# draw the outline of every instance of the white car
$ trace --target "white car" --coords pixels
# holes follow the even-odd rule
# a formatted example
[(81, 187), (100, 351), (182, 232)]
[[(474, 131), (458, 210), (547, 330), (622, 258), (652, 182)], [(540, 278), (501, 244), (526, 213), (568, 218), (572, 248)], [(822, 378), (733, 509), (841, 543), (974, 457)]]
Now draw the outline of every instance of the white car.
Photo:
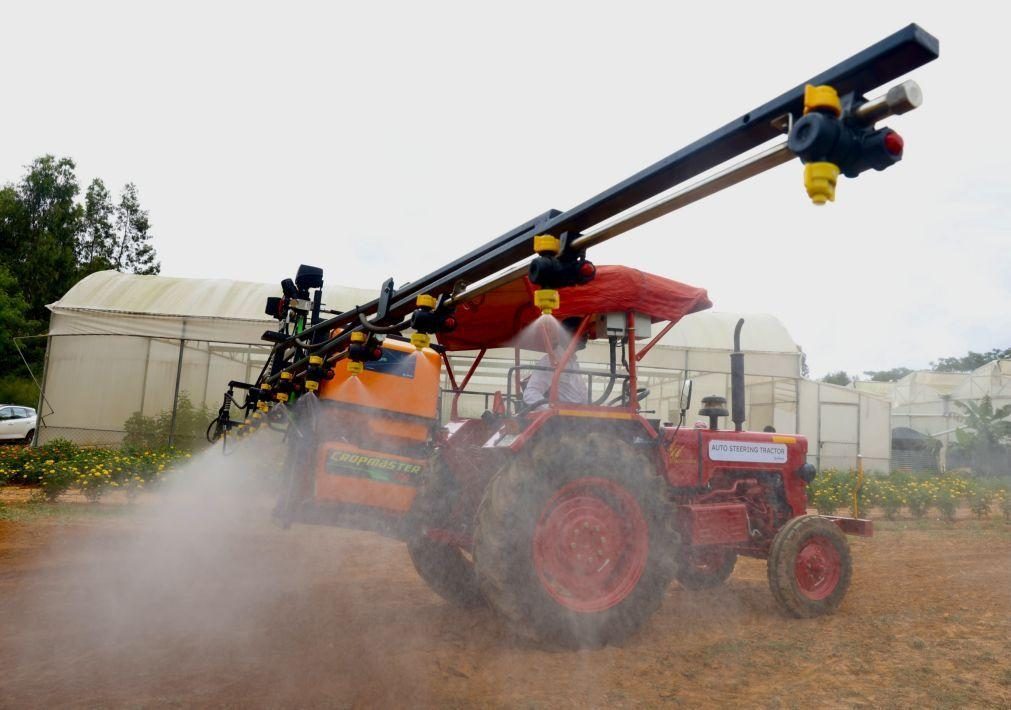
[(7, 441), (17, 441), (30, 444), (34, 436), (37, 421), (36, 412), (33, 408), (13, 405), (0, 405), (0, 440)]

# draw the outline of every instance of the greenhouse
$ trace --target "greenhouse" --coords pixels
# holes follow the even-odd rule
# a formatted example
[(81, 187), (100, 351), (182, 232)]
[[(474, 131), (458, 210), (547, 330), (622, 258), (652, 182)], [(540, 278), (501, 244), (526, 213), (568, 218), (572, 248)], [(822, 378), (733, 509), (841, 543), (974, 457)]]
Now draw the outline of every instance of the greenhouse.
[[(205, 410), (216, 410), (229, 380), (254, 380), (270, 350), (259, 337), (276, 322), (264, 313), (265, 300), (279, 292), (277, 285), (245, 282), (142, 276), (106, 271), (86, 277), (49, 308), (52, 314), (40, 407), (39, 442), (63, 437), (86, 445), (116, 445), (124, 439), (129, 419), (162, 417), (171, 437), (195, 437), (197, 426), (189, 421)], [(782, 324), (767, 314), (736, 314), (706, 311), (687, 316), (670, 329), (640, 363), (640, 375), (651, 392), (642, 405), (655, 417), (676, 422), (682, 382), (692, 379), (695, 411), (704, 395), (729, 396), (729, 367), (734, 325), (743, 317), (742, 348), (746, 352), (747, 427), (803, 434), (810, 439), (809, 460), (821, 467), (850, 468), (861, 455), (868, 468), (885, 470), (890, 457), (889, 402), (872, 394), (806, 380), (801, 375), (802, 352)], [(506, 374), (515, 361), (514, 350), (488, 350), (458, 406), (461, 416), (480, 416), (493, 392), (505, 388)], [(345, 310), (374, 299), (374, 290), (331, 286), (323, 292), (327, 309)], [(593, 341), (580, 355), (581, 366), (591, 371), (608, 361), (606, 344)], [(465, 372), (473, 360), (469, 353), (454, 353), (450, 359), (454, 372)], [(541, 353), (521, 351), (522, 362), (534, 362)], [(449, 397), (444, 398), (443, 417), (449, 417)], [(697, 418), (689, 411), (688, 426)]]

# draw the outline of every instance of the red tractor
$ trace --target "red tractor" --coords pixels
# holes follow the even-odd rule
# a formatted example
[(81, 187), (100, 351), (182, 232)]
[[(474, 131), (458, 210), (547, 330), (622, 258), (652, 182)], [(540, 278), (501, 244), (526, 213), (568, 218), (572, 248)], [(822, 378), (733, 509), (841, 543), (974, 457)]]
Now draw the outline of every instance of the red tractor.
[[(359, 372), (341, 367), (291, 410), (290, 485), (277, 513), (286, 522), (311, 522), (362, 527), (406, 540), (415, 567), (432, 589), (453, 603), (469, 607), (487, 602), (524, 633), (570, 646), (592, 646), (618, 641), (639, 627), (658, 607), (672, 579), (693, 590), (717, 586), (728, 578), (739, 555), (768, 559), (770, 587), (783, 610), (796, 616), (814, 616), (835, 610), (845, 594), (852, 570), (845, 532), (870, 535), (870, 521), (808, 515), (805, 488), (816, 472), (806, 461), (807, 441), (801, 436), (743, 431), (743, 353), (732, 354), (733, 429), (719, 429), (718, 421), (729, 416), (723, 398), (704, 398), (700, 415), (709, 419), (708, 429), (683, 427), (691, 390), (685, 392), (681, 421), (666, 424), (639, 411), (639, 402), (650, 394), (637, 380), (637, 363), (681, 316), (709, 307), (706, 291), (628, 268), (599, 267), (592, 283), (560, 289), (561, 307), (548, 317), (531, 304), (535, 286), (524, 276), (456, 307), (454, 330), (440, 334), (440, 345), (421, 349), (387, 336)], [(490, 349), (511, 348), (515, 359), (496, 392), (470, 393), (466, 385)], [(572, 361), (585, 338), (605, 339), (611, 356), (608, 366), (594, 371)], [(489, 405), (481, 417), (457, 417), (459, 398), (480, 395)], [(449, 352), (473, 351), (473, 366), (459, 383), (450, 366)], [(444, 370), (451, 385), (450, 420), (439, 422), (440, 379)], [(537, 370), (550, 376), (542, 398), (524, 393), (524, 381)], [(561, 400), (558, 386), (566, 376), (583, 381), (579, 399)], [(522, 352), (546, 352), (548, 365), (522, 365)], [(568, 332), (558, 319), (579, 323)], [(649, 340), (653, 324), (667, 323)]]
[[(938, 57), (938, 40), (913, 24), (566, 212), (549, 210), (435, 271), (396, 289), (390, 278), (372, 303), (339, 313), (323, 309), (321, 269), (303, 266), (266, 305), (279, 327), (263, 336), (275, 345), (261, 375), (252, 383), (232, 382), (208, 438), (284, 419), (288, 438), (287, 484), (276, 513), (283, 522), (323, 523), (366, 528), (405, 540), (419, 574), (443, 597), (464, 607), (487, 603), (526, 634), (570, 646), (594, 646), (619, 641), (640, 626), (659, 606), (672, 579), (689, 589), (706, 589), (725, 582), (740, 555), (767, 559), (769, 584), (779, 605), (792, 616), (811, 617), (837, 609), (851, 581), (851, 560), (845, 534), (871, 535), (870, 521), (807, 514), (806, 488), (816, 474), (803, 436), (745, 431), (744, 368), (739, 322), (731, 355), (732, 407), (721, 397), (705, 397), (700, 412), (709, 426), (685, 428), (692, 390), (686, 387), (675, 423), (647, 417), (638, 404), (649, 395), (636, 374), (639, 361), (680, 318), (710, 306), (706, 291), (632, 269), (594, 266), (585, 256), (588, 248), (790, 160), (801, 158), (807, 195), (818, 205), (834, 200), (838, 177), (886, 169), (901, 160), (905, 145), (895, 132), (875, 122), (919, 106), (920, 90), (909, 80), (870, 100), (863, 93)], [(459, 402), (487, 352), (513, 349), (500, 389), (478, 393), (486, 402), (479, 417), (459, 417)], [(595, 372), (578, 365), (574, 354), (588, 337), (608, 343), (609, 363)], [(788, 139), (683, 187), (684, 183), (785, 133)], [(459, 382), (448, 353), (471, 351), (472, 367)], [(242, 423), (231, 418), (236, 386), (247, 391)], [(453, 401), (446, 422), (439, 417), (443, 372)], [(718, 427), (729, 416), (734, 428)]]

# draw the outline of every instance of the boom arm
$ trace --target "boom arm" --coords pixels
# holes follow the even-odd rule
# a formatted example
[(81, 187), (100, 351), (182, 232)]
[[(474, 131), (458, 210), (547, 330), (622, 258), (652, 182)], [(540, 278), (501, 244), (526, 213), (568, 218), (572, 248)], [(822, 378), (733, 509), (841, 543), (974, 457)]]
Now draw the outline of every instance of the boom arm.
[[(869, 47), (571, 209), (545, 212), (427, 275), (385, 295), (383, 311), (373, 324), (389, 330), (406, 326), (399, 322), (413, 311), (417, 297), (425, 293), (441, 297), (440, 307), (464, 300), (522, 271), (531, 255), (531, 245), (534, 235), (548, 234), (560, 237), (561, 255), (577, 252), (799, 156), (806, 163), (821, 159), (793, 149), (795, 135), (791, 132), (789, 145), (785, 142), (626, 215), (621, 214), (704, 172), (741, 156), (794, 127), (806, 111), (805, 87), (827, 85), (841, 96), (838, 125), (863, 126), (918, 105), (918, 91), (912, 82), (906, 82), (905, 104), (892, 96), (868, 101), (864, 94), (939, 57), (939, 41), (914, 23)], [(329, 318), (275, 343), (271, 357), (276, 365), (256, 383), (276, 384), (285, 372), (297, 379), (304, 376), (312, 355), (329, 363), (345, 350), (353, 332), (362, 332), (366, 318), (378, 312), (380, 298)], [(333, 339), (323, 335), (339, 328), (343, 331)], [(508, 269), (504, 276), (484, 281)]]

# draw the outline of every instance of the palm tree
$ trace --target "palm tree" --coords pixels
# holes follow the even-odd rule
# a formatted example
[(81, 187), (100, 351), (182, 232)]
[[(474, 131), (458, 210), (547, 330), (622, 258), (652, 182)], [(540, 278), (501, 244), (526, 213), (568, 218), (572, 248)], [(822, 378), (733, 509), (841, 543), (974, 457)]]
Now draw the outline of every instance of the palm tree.
[(995, 473), (1008, 466), (1008, 450), (1003, 444), (1004, 440), (1011, 438), (1011, 421), (1006, 421), (1011, 414), (1011, 404), (1003, 406), (995, 410), (989, 395), (984, 395), (980, 402), (955, 402), (965, 413), (959, 416), (966, 426), (956, 431), (956, 436), (960, 448), (971, 455), (973, 469), (980, 473)]

